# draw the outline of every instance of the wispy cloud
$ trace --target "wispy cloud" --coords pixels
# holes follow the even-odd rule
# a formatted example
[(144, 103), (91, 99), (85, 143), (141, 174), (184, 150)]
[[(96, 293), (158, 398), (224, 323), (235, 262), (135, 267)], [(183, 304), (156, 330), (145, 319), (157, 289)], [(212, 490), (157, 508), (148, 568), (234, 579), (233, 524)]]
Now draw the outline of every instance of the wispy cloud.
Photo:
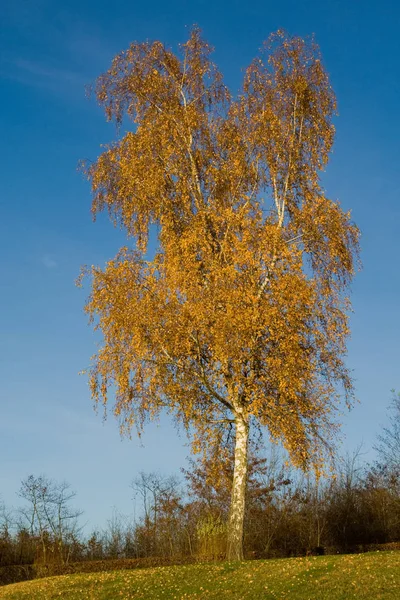
[[(117, 50), (109, 38), (109, 33), (91, 22), (82, 21), (64, 7), (54, 7), (52, 0), (37, 0), (41, 6), (41, 10), (37, 11), (29, 0), (21, 0), (17, 2), (9, 0), (9, 8), (5, 16), (7, 25), (6, 33), (0, 43), (0, 77), (28, 86), (41, 89), (68, 99), (75, 98), (83, 101), (85, 97), (85, 85), (92, 83), (99, 73), (108, 68), (112, 57)], [(17, 43), (20, 39), (24, 43)]]
[(1, 73), (4, 78), (10, 79), (26, 85), (48, 89), (52, 91), (62, 91), (80, 88), (83, 93), (84, 87), (89, 81), (82, 73), (66, 69), (60, 66), (53, 66), (30, 60), (24, 59), (16, 59), (7, 63), (3, 61), (1, 69)]
[(80, 83), (84, 80), (82, 74), (59, 67), (54, 67), (29, 60), (23, 59), (18, 59), (14, 61), (14, 65), (20, 70), (32, 76), (59, 82), (72, 83)]
[(50, 255), (46, 254), (42, 256), (41, 261), (44, 267), (46, 267), (48, 269), (53, 269), (57, 267), (58, 265), (57, 261), (56, 261), (52, 255)]
[(84, 26), (72, 32), (66, 43), (66, 48), (71, 58), (75, 63), (85, 67), (86, 70), (97, 75), (100, 71), (109, 67), (113, 56), (120, 50), (119, 46), (115, 47), (107, 37), (98, 32), (88, 31)]

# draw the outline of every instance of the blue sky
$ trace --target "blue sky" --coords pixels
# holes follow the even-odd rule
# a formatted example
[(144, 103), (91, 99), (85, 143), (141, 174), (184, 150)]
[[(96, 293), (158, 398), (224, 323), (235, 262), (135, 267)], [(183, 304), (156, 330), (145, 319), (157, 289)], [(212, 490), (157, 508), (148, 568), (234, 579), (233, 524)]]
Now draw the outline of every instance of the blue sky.
[(186, 40), (191, 24), (199, 23), (207, 40), (217, 48), (214, 56), (233, 92), (240, 87), (241, 72), (270, 33), (280, 27), (300, 36), (314, 32), (339, 101), (336, 144), (324, 181), (328, 196), (340, 200), (361, 228), (363, 269), (352, 286), (353, 307), (348, 362), (354, 374), (359, 405), (343, 416), (344, 448), (352, 450), (363, 440), (367, 453), (372, 447), (393, 387), (400, 387), (399, 356), (400, 235), (399, 171), (400, 11), (395, 0), (368, 1), (346, 0), (261, 2), (213, 1), (126, 2), (40, 0), (2, 0), (1, 5), (0, 72), (1, 80), (0, 113), (1, 152), (0, 217), (0, 495), (7, 504), (14, 504), (21, 479), (32, 473), (68, 480), (78, 493), (76, 501), (91, 526), (105, 522), (115, 504), (124, 514), (133, 511), (129, 483), (141, 470), (173, 473), (183, 466), (189, 450), (168, 421), (149, 427), (140, 444), (137, 439), (121, 440), (113, 417), (105, 423), (93, 411), (85, 378), (78, 375), (95, 349), (95, 338), (82, 311), (86, 293), (73, 285), (81, 264), (102, 264), (116, 253), (124, 238), (104, 219), (91, 223), (89, 186), (77, 171), (78, 159), (97, 157), (101, 145), (115, 138), (115, 127), (106, 123), (99, 108), (85, 97), (84, 86), (107, 68), (112, 57), (134, 40), (159, 39), (174, 47)]

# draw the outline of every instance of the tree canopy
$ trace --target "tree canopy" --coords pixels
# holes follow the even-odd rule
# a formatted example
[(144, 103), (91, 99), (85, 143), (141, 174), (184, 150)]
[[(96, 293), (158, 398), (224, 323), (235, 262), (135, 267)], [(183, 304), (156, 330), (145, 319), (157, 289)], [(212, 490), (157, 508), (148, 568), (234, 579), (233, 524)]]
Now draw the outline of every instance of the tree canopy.
[[(103, 268), (91, 267), (92, 290), (85, 309), (104, 338), (90, 370), (90, 385), (94, 399), (107, 404), (110, 388), (115, 394), (115, 413), (126, 431), (167, 409), (178, 421), (195, 432), (194, 445), (198, 449), (217, 443), (227, 425), (234, 424), (236, 446), (232, 506), (238, 501), (243, 512), (249, 425), (266, 426), (272, 439), (281, 441), (294, 463), (303, 467), (312, 462), (318, 466), (337, 426), (336, 412), (342, 394), (350, 405), (354, 389), (345, 361), (350, 303), (346, 293), (357, 263), (359, 232), (350, 215), (326, 196), (319, 179), (333, 144), (336, 101), (316, 43), (277, 31), (245, 72), (242, 90), (233, 97), (211, 59), (211, 50), (196, 27), (177, 55), (160, 42), (135, 43), (115, 57), (109, 70), (98, 78), (94, 91), (107, 116), (121, 127), (131, 126), (86, 169), (93, 190), (93, 215), (106, 209), (114, 223), (124, 229), (130, 242)], [(240, 551), (227, 554), (240, 558)]]

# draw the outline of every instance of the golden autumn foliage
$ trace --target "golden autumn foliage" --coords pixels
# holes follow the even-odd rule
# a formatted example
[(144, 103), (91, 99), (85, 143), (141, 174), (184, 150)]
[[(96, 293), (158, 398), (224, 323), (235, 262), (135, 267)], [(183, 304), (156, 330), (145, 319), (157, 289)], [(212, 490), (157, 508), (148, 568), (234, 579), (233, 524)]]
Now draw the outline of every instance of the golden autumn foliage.
[[(327, 163), (334, 136), (335, 98), (315, 44), (277, 31), (246, 71), (241, 92), (233, 98), (210, 58), (211, 49), (195, 28), (177, 56), (160, 42), (134, 43), (114, 59), (110, 69), (97, 80), (95, 93), (109, 120), (133, 126), (86, 168), (93, 190), (93, 214), (107, 209), (113, 222), (124, 229), (133, 245), (125, 247), (103, 268), (91, 267), (92, 291), (85, 308), (105, 340), (90, 369), (90, 386), (95, 400), (107, 403), (110, 387), (116, 393), (115, 414), (120, 417), (123, 429), (139, 426), (165, 409), (196, 434), (196, 447), (215, 442), (226, 423), (234, 421), (237, 435), (242, 424), (242, 453), (246, 454), (248, 429), (252, 423), (267, 427), (272, 438), (282, 442), (296, 465), (319, 464), (327, 442), (336, 431), (335, 412), (342, 393), (350, 404), (354, 390), (345, 362), (349, 304), (346, 292), (357, 262), (359, 231), (338, 203), (327, 198), (320, 184), (320, 173)], [(243, 458), (236, 453), (235, 470), (244, 470)], [(148, 253), (149, 233), (156, 238)]]

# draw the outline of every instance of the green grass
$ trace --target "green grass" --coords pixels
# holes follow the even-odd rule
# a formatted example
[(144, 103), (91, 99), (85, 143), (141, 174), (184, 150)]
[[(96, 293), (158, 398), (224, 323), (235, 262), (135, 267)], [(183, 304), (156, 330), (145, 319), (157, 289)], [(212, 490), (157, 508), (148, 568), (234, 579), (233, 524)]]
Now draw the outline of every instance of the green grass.
[(157, 599), (202, 600), (210, 599), (227, 600), (251, 599), (258, 600), (356, 600), (400, 599), (400, 552), (391, 551), (355, 555), (314, 557), (233, 563), (202, 564), (74, 575), (54, 577), (15, 584), (0, 588), (0, 598), (7, 600), (33, 599), (42, 600), (60, 599), (77, 600)]

